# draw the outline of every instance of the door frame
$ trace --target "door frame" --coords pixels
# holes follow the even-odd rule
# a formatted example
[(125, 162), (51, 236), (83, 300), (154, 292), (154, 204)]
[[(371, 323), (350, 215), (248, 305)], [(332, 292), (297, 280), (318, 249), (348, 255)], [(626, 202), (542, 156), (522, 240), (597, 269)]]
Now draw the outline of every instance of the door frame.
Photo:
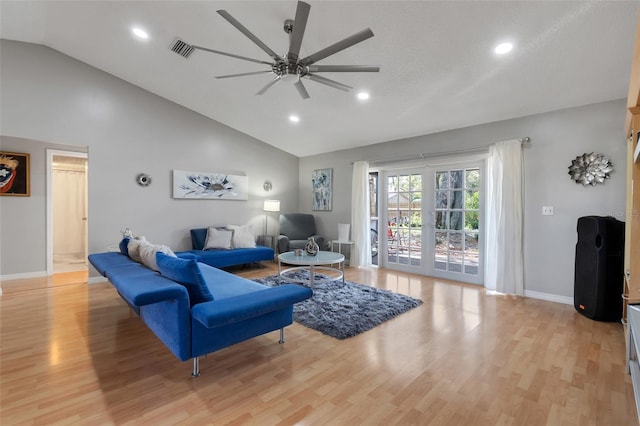
[[(47, 149), (46, 152), (46, 253), (47, 275), (53, 275), (53, 189), (52, 183), (53, 173), (53, 156), (59, 156), (82, 158), (87, 159), (87, 166), (88, 164), (88, 153), (83, 152), (59, 150), (55, 149)], [(86, 176), (87, 182), (87, 199), (88, 197), (88, 166)], [(88, 242), (88, 232), (86, 235), (85, 247)], [(88, 218), (84, 225), (88, 225)]]
[[(441, 155), (431, 158), (427, 157), (421, 160), (390, 164), (374, 167), (379, 174), (379, 181), (378, 185), (379, 201), (378, 205), (380, 218), (378, 225), (379, 250), (378, 257), (380, 266), (385, 268), (458, 281), (471, 284), (484, 285), (484, 256), (485, 248), (484, 243), (480, 242), (478, 280), (461, 280), (447, 271), (443, 275), (442, 271), (437, 270), (432, 266), (435, 221), (433, 196), (434, 174), (436, 169), (445, 168), (465, 168), (478, 167), (480, 171), (480, 203), (479, 208), (480, 218), (478, 234), (480, 240), (484, 242), (484, 225), (486, 216), (485, 201), (487, 162), (488, 152), (475, 154)], [(422, 230), (423, 255), (420, 268), (403, 268), (389, 267), (386, 256), (380, 253), (386, 253), (388, 243), (386, 225), (388, 218), (388, 211), (387, 200), (388, 196), (387, 179), (388, 174), (417, 173), (422, 173), (422, 191), (423, 195), (422, 210), (423, 219)], [(430, 192), (425, 199), (425, 188)]]

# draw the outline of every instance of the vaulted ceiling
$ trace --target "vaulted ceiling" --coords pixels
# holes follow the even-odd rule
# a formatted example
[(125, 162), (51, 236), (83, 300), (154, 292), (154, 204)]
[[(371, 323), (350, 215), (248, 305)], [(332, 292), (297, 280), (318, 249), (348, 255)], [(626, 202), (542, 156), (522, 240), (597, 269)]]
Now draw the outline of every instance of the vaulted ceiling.
[[(290, 41), (282, 26), (286, 18), (294, 19), (297, 2), (291, 1), (0, 1), (0, 38), (43, 44), (300, 157), (321, 153), (626, 97), (639, 3), (628, 1), (309, 1), (311, 8), (300, 54), (301, 58), (369, 27), (375, 36), (318, 62), (323, 65), (345, 64), (380, 65), (380, 73), (322, 73), (326, 77), (354, 87), (349, 93), (305, 79), (310, 98), (303, 100), (292, 84), (280, 82), (261, 95), (255, 95), (272, 77), (269, 73), (220, 80), (213, 76), (269, 69), (264, 65), (196, 50), (187, 60), (169, 49), (177, 38), (193, 44), (270, 62), (266, 53), (215, 12), (223, 8), (273, 50), (285, 56)], [(515, 46), (508, 55), (495, 55), (493, 47), (507, 40)], [(148, 32), (148, 41), (136, 39), (130, 31), (137, 26)], [(355, 95), (363, 89), (371, 95), (367, 101), (359, 101)], [(287, 119), (293, 113), (301, 119), (295, 124)]]

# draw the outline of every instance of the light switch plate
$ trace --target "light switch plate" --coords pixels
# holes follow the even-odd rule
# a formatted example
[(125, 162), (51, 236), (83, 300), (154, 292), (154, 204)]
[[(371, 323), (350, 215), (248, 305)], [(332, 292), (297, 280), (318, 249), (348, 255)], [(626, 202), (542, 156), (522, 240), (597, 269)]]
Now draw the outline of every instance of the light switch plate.
[(543, 206), (542, 209), (542, 215), (552, 215), (554, 214), (554, 210), (553, 206)]

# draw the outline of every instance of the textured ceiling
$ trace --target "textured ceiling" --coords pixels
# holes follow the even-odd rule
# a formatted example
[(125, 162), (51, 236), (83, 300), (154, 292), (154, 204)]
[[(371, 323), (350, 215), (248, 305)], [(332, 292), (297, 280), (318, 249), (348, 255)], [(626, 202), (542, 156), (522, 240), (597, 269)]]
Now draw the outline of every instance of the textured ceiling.
[[(295, 155), (304, 156), (626, 97), (639, 2), (610, 1), (596, 2), (538, 1), (310, 1), (311, 10), (300, 55), (304, 57), (369, 26), (376, 36), (317, 63), (379, 65), (380, 73), (322, 73), (327, 77), (355, 87), (354, 91), (346, 93), (305, 79), (311, 98), (303, 101), (292, 85), (281, 82), (259, 97), (254, 94), (272, 78), (268, 74), (220, 80), (212, 76), (262, 70), (262, 65), (196, 50), (188, 60), (168, 50), (176, 37), (197, 45), (268, 61), (267, 55), (215, 12), (223, 8), (278, 53), (286, 54), (289, 39), (282, 29), (284, 20), (295, 16), (296, 1), (154, 1), (45, 1), (0, 2), (0, 34), (1, 38), (43, 44)], [(516, 45), (511, 54), (501, 57), (493, 54), (493, 46), (507, 39)], [(130, 29), (135, 24), (147, 29), (151, 38), (143, 43), (131, 37)], [(354, 97), (359, 88), (371, 92), (371, 99), (364, 104)], [(287, 118), (292, 112), (300, 116), (301, 122), (292, 125)]]

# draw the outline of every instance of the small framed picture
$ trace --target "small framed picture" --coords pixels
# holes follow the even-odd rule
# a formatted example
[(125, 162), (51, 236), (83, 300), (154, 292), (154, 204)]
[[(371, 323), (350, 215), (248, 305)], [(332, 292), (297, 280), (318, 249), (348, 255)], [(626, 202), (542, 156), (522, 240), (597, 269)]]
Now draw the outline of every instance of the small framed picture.
[(0, 151), (0, 196), (30, 196), (30, 169), (29, 167), (30, 155), (26, 153), (17, 153)]

